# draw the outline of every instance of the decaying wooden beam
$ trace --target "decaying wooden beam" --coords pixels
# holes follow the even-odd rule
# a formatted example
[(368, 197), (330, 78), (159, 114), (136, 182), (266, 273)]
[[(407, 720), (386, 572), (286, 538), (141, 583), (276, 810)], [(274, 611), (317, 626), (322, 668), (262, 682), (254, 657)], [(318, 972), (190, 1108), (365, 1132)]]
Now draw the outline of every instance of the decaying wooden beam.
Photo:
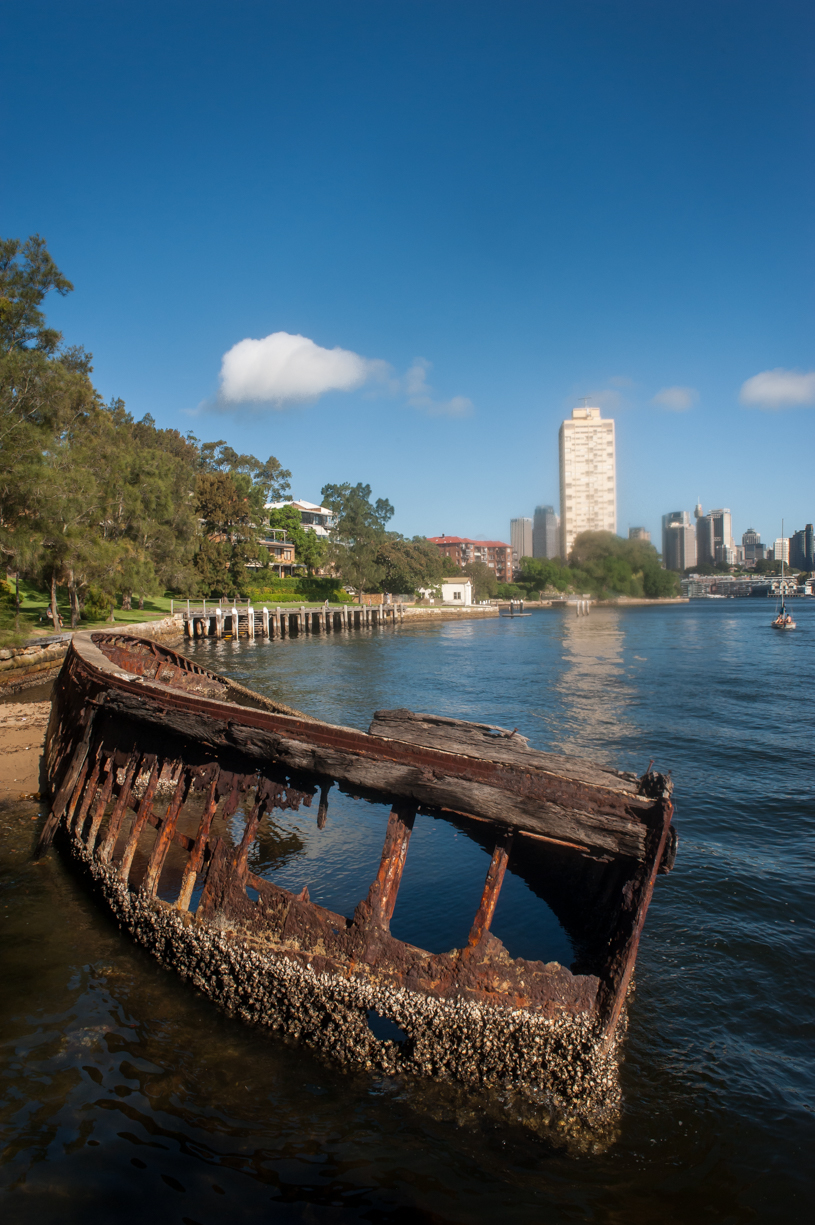
[(157, 755), (153, 760), (150, 777), (145, 791), (138, 804), (127, 843), (124, 850), (119, 870), (119, 875), (122, 880), (127, 881), (139, 838), (152, 811), (152, 807), (161, 771), (161, 763)]
[(185, 912), (189, 906), (197, 875), (201, 868), (209, 834), (218, 803), (217, 785), (219, 771), (215, 769), (207, 793), (203, 812), (196, 837), (182, 879), (181, 888), (174, 908)]
[(646, 860), (638, 866), (633, 879), (623, 892), (623, 906), (605, 975), (600, 1005), (604, 1017), (605, 1045), (609, 1046), (613, 1039), (624, 1005), (635, 964), (640, 937), (662, 859), (669, 841), (673, 807), (669, 800), (662, 800), (661, 821), (652, 828)]
[[(137, 766), (141, 756), (138, 750), (134, 748), (130, 754), (125, 770), (124, 778), (111, 814), (106, 832), (99, 849), (98, 858), (103, 863), (109, 863), (112, 857), (120, 831), (125, 811), (129, 802), (134, 780), (137, 775)], [(115, 761), (112, 765), (112, 771), (115, 770)]]
[(158, 835), (153, 847), (142, 887), (149, 896), (155, 896), (166, 857), (172, 844), (178, 817), (187, 795), (190, 779), (186, 771), (182, 769), (177, 781), (173, 795), (163, 820), (160, 825)]
[[(105, 760), (106, 774), (105, 780), (98, 794), (86, 840), (86, 847), (90, 854), (94, 853), (97, 838), (104, 815), (106, 809), (111, 797), (116, 773), (116, 768), (113, 755), (108, 755)], [(81, 835), (81, 828), (77, 832)]]
[(43, 828), (36, 850), (35, 855), (41, 854), (50, 846), (69, 799), (75, 787), (77, 779), (82, 771), (89, 749), (94, 721), (95, 707), (86, 707), (84, 714), (84, 733), (77, 746), (54, 799), (50, 815)]
[(74, 813), (73, 819), (66, 822), (66, 826), (69, 832), (74, 828), (77, 833), (81, 834), (89, 808), (96, 794), (103, 759), (101, 744), (95, 750), (93, 765), (90, 776), (87, 781), (81, 801)]

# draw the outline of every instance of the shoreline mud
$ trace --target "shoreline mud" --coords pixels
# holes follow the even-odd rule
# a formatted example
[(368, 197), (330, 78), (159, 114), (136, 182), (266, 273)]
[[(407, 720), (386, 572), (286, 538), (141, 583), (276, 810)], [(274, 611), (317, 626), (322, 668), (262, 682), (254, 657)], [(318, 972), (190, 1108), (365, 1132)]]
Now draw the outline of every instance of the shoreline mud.
[(39, 791), (40, 763), (44, 747), (45, 735), (51, 708), (50, 700), (39, 702), (3, 703), (0, 707), (0, 803), (38, 797)]

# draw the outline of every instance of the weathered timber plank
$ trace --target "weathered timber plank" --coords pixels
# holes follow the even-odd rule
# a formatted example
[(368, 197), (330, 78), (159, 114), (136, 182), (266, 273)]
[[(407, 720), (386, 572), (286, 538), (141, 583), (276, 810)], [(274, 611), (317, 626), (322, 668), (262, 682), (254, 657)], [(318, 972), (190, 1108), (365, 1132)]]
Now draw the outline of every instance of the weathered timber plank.
[(51, 812), (44, 826), (34, 855), (39, 855), (49, 847), (81, 772), (85, 767), (86, 760), (89, 749), (94, 722), (95, 710), (87, 707), (84, 713), (84, 733), (76, 748), (54, 800)]
[(143, 884), (143, 888), (149, 896), (155, 896), (164, 862), (174, 838), (178, 815), (185, 800), (189, 783), (189, 776), (183, 768), (179, 775), (174, 792), (166, 813), (159, 826), (159, 832), (154, 844)]
[(369, 731), (370, 735), (433, 748), (446, 752), (543, 771), (594, 787), (598, 787), (633, 797), (637, 795), (637, 778), (600, 765), (571, 756), (551, 754), (530, 748), (527, 739), (516, 732), (508, 729), (397, 709), (375, 712)]
[(202, 865), (210, 830), (218, 802), (217, 786), (218, 782), (218, 774), (217, 769), (210, 782), (204, 809), (199, 825), (198, 831), (182, 878), (182, 882), (175, 908), (181, 911), (187, 911), (196, 881), (196, 876)]
[[(429, 807), (445, 807), (465, 814), (469, 813), (508, 826), (636, 858), (643, 856), (650, 803), (609, 794), (597, 798), (605, 809), (570, 808), (546, 800), (547, 775), (534, 795), (522, 795), (505, 788), (510, 781), (497, 767), (493, 786), (456, 772), (457, 761), (440, 759), (429, 768), (286, 736), (276, 732), (224, 720), (204, 712), (161, 706), (120, 689), (111, 690), (105, 697), (105, 707), (139, 721), (207, 743), (214, 748), (238, 749), (254, 760), (273, 760), (288, 768), (311, 774), (327, 776), (348, 787), (378, 791), (385, 795), (414, 800)], [(554, 779), (549, 787), (552, 795), (569, 794), (569, 781)], [(572, 783), (572, 796), (590, 803), (595, 796)], [(371, 754), (381, 742), (371, 739)], [(525, 776), (518, 772), (521, 785)], [(466, 771), (466, 760), (459, 768)]]
[[(121, 828), (125, 812), (130, 799), (133, 784), (137, 775), (137, 765), (141, 756), (138, 750), (134, 748), (129, 757), (125, 771), (125, 776), (111, 814), (108, 827), (98, 853), (99, 860), (103, 863), (107, 863), (111, 860)], [(115, 760), (111, 767), (112, 774), (116, 769)]]
[(153, 763), (149, 780), (144, 794), (139, 802), (138, 807), (124, 851), (119, 869), (119, 876), (123, 881), (127, 881), (139, 838), (148, 819), (152, 814), (152, 807), (161, 771), (162, 762), (157, 756)]

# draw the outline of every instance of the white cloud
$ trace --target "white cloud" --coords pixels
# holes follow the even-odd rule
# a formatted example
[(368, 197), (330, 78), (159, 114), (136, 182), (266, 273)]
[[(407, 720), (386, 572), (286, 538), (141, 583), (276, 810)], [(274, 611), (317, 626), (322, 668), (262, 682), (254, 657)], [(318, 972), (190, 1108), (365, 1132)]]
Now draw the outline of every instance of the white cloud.
[(433, 416), (465, 417), (473, 410), (472, 402), (464, 396), (455, 396), (448, 400), (439, 399), (427, 381), (427, 373), (432, 363), (418, 357), (403, 377), (397, 377), (388, 362), (363, 357), (349, 350), (323, 348), (307, 337), (276, 331), (263, 339), (244, 339), (232, 347), (222, 358), (219, 397), (213, 408), (252, 403), (282, 409), (316, 400), (330, 391), (351, 392), (373, 382), (380, 384), (380, 393), (406, 396), (408, 405)]
[(763, 409), (776, 410), (810, 405), (815, 404), (815, 372), (805, 372), (780, 368), (776, 368), (758, 374), (745, 381), (740, 390), (739, 399), (743, 405)]
[(427, 373), (432, 365), (425, 358), (417, 357), (404, 377), (403, 384), (410, 405), (432, 416), (443, 416), (461, 417), (469, 415), (473, 408), (473, 404), (467, 397), (455, 396), (448, 400), (436, 399), (433, 389), (427, 382)]
[(651, 402), (653, 404), (671, 411), (677, 412), (688, 411), (698, 400), (698, 392), (695, 388), (683, 386), (669, 386), (662, 389), (656, 393)]
[(353, 352), (336, 347), (329, 350), (318, 345), (308, 337), (276, 331), (262, 339), (243, 339), (223, 355), (220, 376), (220, 399), (231, 404), (252, 402), (269, 404), (278, 409), (315, 400), (329, 391), (354, 391), (371, 379), (384, 377), (389, 368), (385, 362), (368, 360)]

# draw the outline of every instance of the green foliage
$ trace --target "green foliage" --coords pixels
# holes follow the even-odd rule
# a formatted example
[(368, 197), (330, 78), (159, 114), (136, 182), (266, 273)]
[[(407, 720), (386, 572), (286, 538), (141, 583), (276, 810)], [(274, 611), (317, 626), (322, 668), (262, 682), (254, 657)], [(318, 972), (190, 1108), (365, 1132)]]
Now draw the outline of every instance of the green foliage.
[(652, 598), (677, 595), (679, 590), (679, 575), (661, 569), (658, 552), (650, 543), (637, 539), (624, 539), (609, 532), (584, 532), (576, 538), (569, 560), (573, 586), (578, 590), (588, 592), (598, 598), (614, 595)]
[(765, 558), (756, 561), (754, 571), (755, 574), (762, 575), (781, 575), (782, 561), (769, 558)]
[(537, 599), (540, 592), (561, 593), (567, 590), (571, 581), (571, 574), (558, 558), (552, 559), (535, 559), (524, 556), (521, 560), (518, 582), (527, 591), (527, 598)]
[(373, 505), (370, 501), (372, 487), (359, 483), (355, 486), (346, 483), (341, 485), (325, 485), (321, 492), (322, 503), (334, 513), (335, 523), (331, 536), (328, 559), (345, 584), (356, 589), (361, 603), (364, 592), (376, 590), (384, 581), (386, 568), (378, 559), (381, 547), (385, 544), (385, 525), (395, 512), (387, 499), (378, 499)]
[(419, 588), (432, 589), (437, 587), (443, 576), (442, 558), (436, 545), (419, 536), (409, 540), (396, 533), (387, 533), (381, 543), (375, 559), (383, 571), (383, 590), (398, 594), (414, 594)]
[[(497, 586), (497, 598), (504, 600), (521, 600), (529, 598), (526, 589), (514, 583), (499, 583)], [(534, 598), (537, 598), (537, 594)]]
[(115, 593), (107, 592), (97, 585), (92, 585), (88, 589), (82, 611), (82, 616), (85, 621), (92, 622), (107, 620), (110, 616), (116, 601)]
[(268, 562), (268, 556), (257, 542), (255, 526), (263, 520), (265, 499), (285, 495), (290, 475), (273, 456), (265, 462), (235, 452), (223, 442), (201, 443), (194, 436), (157, 428), (150, 415), (136, 422), (119, 399), (105, 407), (90, 380), (91, 358), (82, 349), (61, 347), (61, 333), (47, 327), (41, 305), (48, 291), (66, 294), (73, 288), (51, 258), (43, 240), (36, 235), (25, 242), (0, 239), (0, 550), (7, 568), (50, 589), (52, 610), (56, 609), (58, 586), (67, 587), (73, 627), (89, 600), (95, 610), (94, 588), (129, 610), (134, 593), (142, 604), (145, 595), (169, 588), (189, 594), (214, 590), (219, 594), (242, 590), (248, 561)]
[(279, 577), (272, 575), (260, 585), (250, 585), (245, 593), (258, 605), (290, 602), (303, 603), (324, 603), (327, 599), (331, 604), (344, 603), (354, 603), (353, 598), (342, 587), (340, 579), (335, 577), (312, 577), (305, 575), (298, 577)]
[(470, 577), (472, 581), (474, 602), (479, 602), (496, 597), (498, 592), (498, 583), (494, 571), (488, 566), (482, 562), (475, 561), (468, 563), (459, 572)]

